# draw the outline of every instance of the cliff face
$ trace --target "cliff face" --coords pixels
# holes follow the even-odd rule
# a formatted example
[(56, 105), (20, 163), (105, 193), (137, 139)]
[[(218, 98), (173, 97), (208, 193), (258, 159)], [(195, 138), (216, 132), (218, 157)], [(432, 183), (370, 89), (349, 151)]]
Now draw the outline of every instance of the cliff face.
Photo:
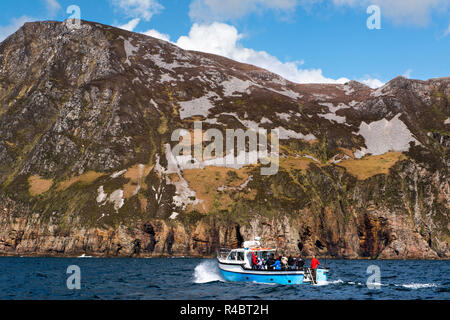
[[(72, 30), (60, 22), (28, 23), (0, 45), (0, 254), (35, 255), (68, 255), (147, 256), (168, 255), (209, 256), (222, 246), (240, 246), (242, 242), (260, 235), (265, 245), (296, 254), (352, 258), (449, 258), (450, 221), (449, 216), (450, 78), (421, 81), (396, 78), (377, 91), (353, 81), (344, 85), (301, 85), (292, 83), (264, 70), (209, 54), (186, 51), (164, 41), (90, 22), (83, 22), (81, 28)], [(170, 139), (174, 130), (182, 127), (193, 133), (195, 121), (202, 121), (203, 130), (214, 128), (225, 133), (225, 129), (278, 129), (280, 140), (279, 172), (274, 175), (261, 175), (261, 163), (231, 168), (203, 163), (196, 168), (173, 163), (168, 150), (177, 144)]]

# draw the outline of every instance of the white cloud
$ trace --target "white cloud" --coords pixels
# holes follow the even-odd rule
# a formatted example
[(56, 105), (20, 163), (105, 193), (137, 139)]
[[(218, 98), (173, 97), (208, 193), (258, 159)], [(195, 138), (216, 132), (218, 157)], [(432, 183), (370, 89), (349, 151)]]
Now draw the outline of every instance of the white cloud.
[(440, 11), (444, 13), (447, 11), (450, 6), (450, 2), (447, 0), (357, 0), (332, 0), (336, 6), (349, 6), (353, 7), (360, 6), (366, 7), (370, 5), (380, 5), (382, 17), (386, 17), (390, 19), (395, 23), (400, 24), (404, 24), (424, 26), (428, 24), (430, 20), (431, 14), (434, 11)]
[(139, 23), (141, 19), (140, 18), (136, 18), (129, 21), (129, 22), (123, 25), (118, 26), (118, 28), (129, 31), (134, 31), (134, 30), (137, 26)]
[(112, 0), (113, 5), (115, 5), (118, 9), (122, 10), (128, 16), (135, 18), (140, 18), (146, 20), (144, 21), (149, 21), (153, 15), (160, 13), (164, 8), (159, 2), (158, 0)]
[(298, 3), (298, 0), (193, 0), (190, 5), (189, 15), (192, 20), (206, 22), (221, 21), (240, 18), (254, 12), (262, 12), (266, 10), (276, 10), (285, 12), (294, 11)]
[(170, 39), (170, 36), (167, 34), (165, 34), (161, 33), (154, 29), (152, 29), (145, 32), (143, 32), (141, 33), (161, 40), (168, 41), (169, 43)]
[(0, 26), (0, 41), (2, 41), (10, 35), (17, 31), (20, 27), (22, 27), (24, 23), (34, 21), (34, 19), (25, 15), (19, 18), (15, 18), (11, 19), (11, 23), (8, 25), (4, 26)]
[(443, 37), (445, 37), (449, 35), (450, 33), (450, 23), (448, 27), (444, 32)]
[(402, 76), (409, 79), (411, 77), (411, 73), (414, 71), (411, 69), (406, 70), (405, 72)]
[(359, 81), (364, 84), (370, 87), (371, 88), (375, 89), (383, 86), (386, 83), (384, 83), (378, 79), (369, 77), (365, 78), (367, 79), (360, 79)]
[(209, 25), (204, 25), (194, 24), (191, 29), (189, 35), (180, 37), (175, 44), (184, 49), (189, 50), (193, 50), (211, 53), (227, 57), (236, 61), (251, 64), (263, 68), (280, 75), (289, 80), (298, 83), (344, 83), (350, 80), (346, 78), (332, 79), (324, 76), (321, 69), (301, 69), (302, 62), (282, 62), (275, 57), (264, 51), (258, 51), (240, 46), (239, 41), (243, 36), (239, 34), (236, 28), (227, 24), (215, 22)]
[[(142, 34), (156, 38), (162, 40), (170, 42), (170, 35), (161, 33), (154, 29), (153, 29), (143, 32), (139, 32)], [(118, 28), (129, 31), (133, 32), (138, 25), (141, 20), (140, 18), (136, 18), (131, 20), (127, 23), (123, 25), (118, 26)]]
[(54, 16), (59, 12), (57, 11), (61, 10), (61, 6), (58, 2), (57, 0), (45, 0), (46, 5), (48, 13), (50, 16)]

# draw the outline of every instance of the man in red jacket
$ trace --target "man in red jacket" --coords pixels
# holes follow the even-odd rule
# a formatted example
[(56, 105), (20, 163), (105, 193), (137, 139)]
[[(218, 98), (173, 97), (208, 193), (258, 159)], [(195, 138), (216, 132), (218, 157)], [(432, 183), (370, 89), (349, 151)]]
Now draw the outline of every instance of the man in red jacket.
[(318, 258), (317, 260), (314, 254), (313, 257), (311, 261), (311, 269), (317, 269), (318, 265), (320, 265), (320, 261), (319, 263)]
[(314, 285), (316, 283), (317, 269), (318, 265), (320, 265), (320, 263), (317, 258), (316, 260), (316, 258), (314, 254), (311, 261), (311, 268), (313, 271), (313, 281)]
[(258, 267), (257, 268), (258, 264), (258, 259), (255, 253), (256, 252), (252, 252), (252, 269), (257, 269)]

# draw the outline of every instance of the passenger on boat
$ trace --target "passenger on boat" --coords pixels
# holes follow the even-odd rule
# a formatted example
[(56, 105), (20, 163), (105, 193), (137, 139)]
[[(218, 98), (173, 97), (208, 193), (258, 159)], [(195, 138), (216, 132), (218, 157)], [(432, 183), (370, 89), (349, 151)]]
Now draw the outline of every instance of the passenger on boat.
[(281, 267), (283, 271), (284, 269), (284, 271), (288, 269), (288, 258), (283, 256), (281, 259)]
[(266, 263), (266, 268), (269, 270), (273, 270), (273, 264), (275, 264), (275, 260), (273, 252), (268, 259)]
[(276, 270), (280, 270), (282, 269), (281, 266), (281, 259), (279, 259), (281, 258), (277, 259), (273, 265), (270, 266), (272, 267)]
[(311, 269), (317, 269), (318, 265), (320, 265), (320, 263), (318, 259), (317, 260), (314, 254), (313, 257), (311, 261)]
[(252, 252), (252, 269), (258, 269), (258, 259), (255, 253), (256, 252)]
[(299, 255), (296, 262), (297, 264), (297, 269), (299, 269), (299, 270), (304, 268), (305, 262), (301, 256)]
[(316, 282), (317, 272), (318, 265), (320, 265), (320, 263), (318, 259), (317, 260), (314, 254), (313, 257), (311, 261), (311, 268), (313, 271), (314, 282), (315, 280)]
[(288, 259), (288, 266), (290, 270), (291, 268), (291, 270), (295, 268), (295, 260), (292, 256), (291, 254)]
[(260, 269), (260, 270), (264, 269), (264, 263), (265, 265), (264, 260), (265, 259), (260, 258), (262, 259), (258, 259), (258, 269)]

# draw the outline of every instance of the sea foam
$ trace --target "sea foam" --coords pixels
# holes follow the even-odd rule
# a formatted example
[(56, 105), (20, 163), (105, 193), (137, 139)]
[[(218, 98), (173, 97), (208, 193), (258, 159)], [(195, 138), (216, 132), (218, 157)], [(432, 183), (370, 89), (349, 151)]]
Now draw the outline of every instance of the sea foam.
[(194, 274), (194, 283), (205, 283), (219, 281), (224, 281), (224, 280), (221, 275), (216, 262), (214, 261), (204, 261), (195, 267)]

